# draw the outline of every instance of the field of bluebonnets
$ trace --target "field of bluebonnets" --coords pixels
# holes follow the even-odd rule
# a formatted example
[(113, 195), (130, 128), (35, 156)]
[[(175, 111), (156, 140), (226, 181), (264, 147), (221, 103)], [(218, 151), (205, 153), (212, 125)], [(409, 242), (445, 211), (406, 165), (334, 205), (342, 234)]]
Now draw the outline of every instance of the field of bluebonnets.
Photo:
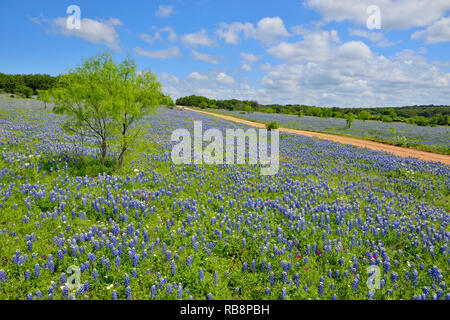
[[(170, 156), (170, 134), (176, 128), (193, 128), (192, 119), (202, 120), (204, 128), (232, 128), (238, 125), (184, 110), (159, 108), (156, 114), (140, 123), (146, 131), (122, 170), (111, 174), (95, 172), (96, 149), (86, 140), (83, 146), (78, 138), (63, 132), (60, 125), (63, 120), (31, 100), (2, 100), (0, 117), (0, 299), (450, 299), (449, 280), (449, 203), (450, 167), (441, 164), (401, 158), (383, 153), (299, 136), (280, 134), (280, 171), (274, 176), (261, 176), (258, 165), (217, 166), (173, 165)], [(79, 289), (69, 289), (70, 265), (81, 269)], [(376, 287), (376, 268), (368, 272), (370, 266), (379, 267), (380, 283)]]
[(345, 119), (333, 118), (324, 118), (308, 116), (298, 117), (297, 115), (281, 114), (274, 114), (258, 112), (251, 112), (247, 113), (240, 111), (216, 110), (212, 109), (211, 111), (236, 116), (247, 119), (262, 122), (266, 122), (277, 121), (282, 127), (301, 130), (306, 130), (348, 135), (360, 138), (370, 139), (396, 145), (400, 145), (419, 148), (428, 151), (450, 154), (450, 127), (446, 126), (420, 126), (412, 124), (393, 122), (389, 123), (385, 122), (368, 120), (364, 121), (355, 119), (351, 127), (347, 127)]

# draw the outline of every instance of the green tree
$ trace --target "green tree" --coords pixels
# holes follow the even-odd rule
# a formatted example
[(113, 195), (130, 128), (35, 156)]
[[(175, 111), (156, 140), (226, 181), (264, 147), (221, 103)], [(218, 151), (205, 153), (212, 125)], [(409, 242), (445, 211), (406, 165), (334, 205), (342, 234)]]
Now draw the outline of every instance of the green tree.
[(393, 108), (386, 108), (385, 110), (384, 108), (383, 115), (385, 115), (391, 118), (392, 119), (396, 118), (397, 116), (397, 115)]
[(266, 123), (266, 128), (268, 131), (275, 130), (279, 128), (279, 124), (275, 121), (273, 121), (271, 122), (267, 124)]
[(353, 113), (349, 113), (345, 115), (346, 123), (346, 128), (350, 129), (354, 121), (355, 117)]
[(27, 98), (29, 98), (33, 95), (33, 91), (32, 89), (28, 87), (23, 85), (18, 85), (20, 86), (15, 87), (14, 92), (16, 94), (21, 95)]
[(383, 114), (381, 117), (381, 121), (386, 122), (392, 122), (393, 120), (389, 115)]
[(139, 134), (140, 130), (139, 126), (132, 126), (146, 114), (151, 112), (163, 102), (165, 97), (161, 92), (161, 86), (149, 69), (138, 72), (135, 62), (128, 56), (123, 62), (115, 64), (110, 54), (105, 53), (87, 59), (74, 70), (63, 76), (59, 77), (59, 85), (50, 91), (55, 105), (54, 111), (67, 115), (67, 126), (76, 131), (83, 131), (96, 137), (103, 165), (107, 154), (109, 141), (117, 141), (119, 169), (121, 168), (125, 154)]
[(203, 109), (208, 108), (208, 103), (205, 101), (201, 101), (198, 106)]
[(362, 110), (358, 115), (358, 119), (364, 121), (368, 120), (369, 118), (370, 120), (371, 115), (368, 111), (364, 110)]
[(46, 109), (48, 103), (50, 103), (50, 94), (48, 90), (39, 90), (38, 88), (37, 93), (37, 99), (43, 102), (44, 104), (44, 109)]

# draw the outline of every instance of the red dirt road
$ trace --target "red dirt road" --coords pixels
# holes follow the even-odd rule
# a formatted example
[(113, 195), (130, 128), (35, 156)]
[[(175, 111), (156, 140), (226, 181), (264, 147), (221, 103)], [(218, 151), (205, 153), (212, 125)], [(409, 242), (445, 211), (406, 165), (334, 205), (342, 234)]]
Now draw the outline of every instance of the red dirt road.
[[(383, 143), (373, 141), (330, 134), (315, 132), (284, 128), (279, 128), (279, 131), (287, 133), (300, 135), (322, 139), (345, 144), (353, 145), (358, 147), (387, 152), (402, 157), (412, 157), (427, 161), (431, 161), (440, 162), (450, 166), (450, 156), (408, 148), (395, 146)], [(265, 128), (264, 124), (234, 117), (190, 108), (182, 106), (177, 106), (177, 107), (199, 113), (201, 113), (222, 119), (239, 123), (259, 128)]]

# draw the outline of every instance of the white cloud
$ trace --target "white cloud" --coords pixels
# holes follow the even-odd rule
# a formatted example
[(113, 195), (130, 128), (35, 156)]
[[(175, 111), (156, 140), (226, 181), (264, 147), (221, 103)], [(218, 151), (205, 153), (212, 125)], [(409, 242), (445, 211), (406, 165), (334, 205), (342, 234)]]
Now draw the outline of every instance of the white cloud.
[(201, 75), (201, 74), (197, 72), (194, 72), (190, 73), (187, 77), (187, 79), (190, 79), (200, 81), (208, 81), (208, 76), (204, 75)]
[(379, 31), (371, 31), (360, 29), (349, 29), (349, 34), (352, 36), (365, 38), (369, 40), (371, 42), (380, 47), (387, 47), (392, 46), (395, 44), (394, 43), (388, 40), (385, 36), (383, 32)]
[(71, 29), (67, 28), (67, 17), (60, 17), (53, 19), (47, 19), (43, 16), (31, 19), (34, 23), (39, 24), (43, 22), (51, 27), (49, 31), (56, 34), (61, 34), (66, 37), (76, 37), (95, 44), (102, 44), (114, 49), (119, 49), (120, 38), (115, 27), (122, 25), (122, 22), (116, 18), (111, 18), (108, 20), (99, 21), (87, 18), (81, 19), (81, 25), (80, 29)]
[(207, 36), (206, 31), (207, 30), (203, 29), (196, 33), (192, 33), (183, 35), (181, 39), (184, 45), (188, 47), (206, 46), (211, 47), (215, 46), (215, 42)]
[(168, 6), (163, 5), (159, 5), (158, 9), (155, 13), (156, 16), (164, 18), (169, 17), (173, 12), (174, 11), (172, 6), (168, 5)]
[(242, 59), (250, 63), (259, 61), (261, 57), (259, 56), (253, 55), (255, 54), (245, 53), (241, 52), (240, 55)]
[(221, 23), (219, 24), (219, 28), (220, 29), (216, 30), (216, 33), (219, 37), (220, 38), (224, 39), (227, 44), (237, 44), (239, 41), (239, 37), (241, 32), (244, 32), (244, 34), (249, 34), (250, 32), (254, 27), (251, 23), (247, 23), (235, 22), (230, 24), (225, 23)]
[[(259, 70), (266, 74), (260, 79), (251, 81), (246, 78), (233, 78), (225, 70), (212, 70), (204, 74), (196, 72), (181, 80), (178, 84), (164, 83), (164, 88), (175, 96), (183, 96), (193, 94), (202, 95), (216, 99), (224, 99), (235, 98), (245, 100), (255, 100), (261, 103), (306, 104), (324, 106), (359, 107), (392, 106), (423, 104), (448, 104), (448, 93), (450, 89), (450, 73), (440, 69), (441, 65), (435, 62), (429, 62), (422, 55), (424, 49), (402, 51), (390, 57), (386, 57), (370, 50), (369, 46), (360, 41), (341, 42), (336, 32), (316, 29), (312, 31), (302, 30), (303, 40), (293, 44), (293, 53), (279, 51), (282, 45), (274, 46), (268, 50), (282, 58), (281, 64), (273, 65), (266, 63), (258, 65)], [(242, 70), (250, 71), (256, 59), (251, 55), (242, 54)]]
[(244, 63), (241, 68), (246, 71), (251, 71), (251, 66), (248, 64)]
[(140, 39), (141, 39), (146, 42), (150, 44), (152, 44), (157, 41), (160, 40), (161, 40), (161, 36), (159, 32), (157, 32), (153, 35), (150, 35), (145, 33), (141, 33), (138, 35)]
[(353, 41), (334, 48), (330, 53), (329, 60), (315, 61), (310, 60), (292, 63), (287, 62), (276, 66), (265, 65), (266, 74), (261, 81), (264, 94), (262, 98), (272, 102), (316, 104), (323, 106), (346, 106), (350, 107), (365, 106), (396, 106), (412, 104), (447, 103), (450, 86), (450, 74), (440, 70), (434, 65), (427, 62), (425, 58), (410, 50), (403, 51), (390, 58), (375, 54), (363, 43)]
[(145, 57), (162, 59), (177, 58), (181, 56), (181, 52), (179, 48), (175, 46), (173, 46), (166, 49), (158, 50), (145, 50), (137, 46), (134, 50), (135, 54), (139, 56), (143, 56)]
[(171, 75), (166, 72), (163, 72), (158, 76), (161, 81), (164, 81), (177, 84), (180, 82), (179, 78), (173, 75)]
[(275, 44), (279, 38), (286, 37), (290, 35), (286, 29), (283, 20), (279, 17), (267, 17), (260, 20), (255, 26), (251, 23), (234, 22), (230, 24), (224, 23), (219, 23), (219, 29), (215, 31), (219, 38), (224, 39), (226, 43), (233, 44), (237, 44), (239, 41), (240, 34), (243, 33), (245, 38), (251, 38), (259, 41), (266, 45)]
[(271, 18), (267, 17), (262, 19), (258, 22), (257, 27), (252, 30), (250, 37), (251, 37), (264, 43), (265, 44), (272, 44), (277, 41), (278, 37), (285, 37), (289, 36), (289, 34), (285, 27), (283, 22), (281, 18), (277, 17)]
[(427, 28), (416, 32), (411, 35), (411, 38), (416, 40), (419, 39), (424, 39), (425, 43), (430, 44), (434, 44), (442, 42), (446, 42), (450, 41), (450, 17), (446, 17), (448, 18), (443, 18)]
[(338, 38), (336, 30), (327, 31), (321, 30), (319, 31), (304, 32), (304, 39), (298, 42), (294, 43), (282, 42), (277, 46), (269, 48), (267, 52), (281, 60), (291, 61), (291, 62), (304, 60), (321, 61), (328, 59), (330, 55), (330, 42), (337, 42)]
[(194, 59), (197, 60), (207, 63), (212, 64), (217, 64), (219, 63), (218, 59), (209, 54), (197, 52), (198, 51), (193, 50), (192, 52), (193, 56)]
[(431, 1), (417, 0), (308, 0), (307, 5), (312, 8), (316, 9), (323, 17), (326, 22), (335, 21), (340, 22), (348, 20), (360, 26), (366, 26), (366, 22), (369, 16), (366, 11), (369, 6), (376, 5), (380, 8), (381, 24), (381, 29), (408, 29), (414, 27), (426, 26), (443, 17), (450, 9), (450, 1), (446, 0), (435, 0)]
[(137, 35), (144, 41), (150, 44), (152, 44), (157, 41), (163, 40), (162, 32), (163, 34), (163, 32), (167, 34), (167, 40), (173, 42), (177, 40), (177, 35), (173, 29), (172, 27), (168, 27), (160, 28), (153, 26), (152, 29), (157, 31), (152, 35), (145, 33), (141, 33)]
[(217, 81), (220, 83), (225, 84), (234, 84), (235, 82), (235, 80), (230, 76), (223, 72), (222, 72), (217, 75), (216, 80)]
[(372, 57), (372, 53), (370, 49), (367, 45), (360, 41), (351, 41), (345, 43), (336, 49), (335, 59), (339, 59), (355, 61), (364, 60), (364, 61), (369, 59)]

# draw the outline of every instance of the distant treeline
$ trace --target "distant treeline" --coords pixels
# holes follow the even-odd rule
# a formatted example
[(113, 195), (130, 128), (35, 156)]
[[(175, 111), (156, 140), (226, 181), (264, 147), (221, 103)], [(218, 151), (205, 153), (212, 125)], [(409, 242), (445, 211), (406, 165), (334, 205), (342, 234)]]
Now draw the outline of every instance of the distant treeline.
[(33, 95), (37, 94), (37, 90), (47, 90), (53, 87), (57, 83), (57, 78), (46, 74), (20, 74), (12, 75), (8, 74), (0, 73), (0, 91), (8, 93), (20, 95), (24, 96), (28, 98)]
[(415, 124), (423, 126), (434, 125), (450, 125), (450, 106), (440, 105), (419, 105), (390, 108), (389, 107), (371, 108), (343, 108), (333, 107), (329, 108), (305, 105), (282, 105), (276, 104), (262, 105), (255, 101), (239, 100), (235, 99), (227, 100), (219, 100), (209, 99), (202, 96), (190, 95), (192, 96), (183, 97), (176, 100), (176, 105), (190, 106), (204, 108), (224, 109), (233, 111), (274, 113), (293, 114), (300, 116), (330, 117), (348, 119), (350, 118), (362, 120), (377, 120), (387, 122), (397, 121)]
[[(38, 95), (39, 99), (39, 91), (43, 91), (43, 93), (52, 88), (58, 85), (58, 80), (60, 76), (56, 76), (56, 77), (45, 74), (18, 74), (12, 75), (8, 74), (0, 73), (0, 93), (3, 92), (9, 93), (24, 97), (29, 98), (34, 95)], [(172, 106), (175, 105), (171, 98), (169, 96), (165, 96), (166, 100), (165, 101), (166, 105)]]

